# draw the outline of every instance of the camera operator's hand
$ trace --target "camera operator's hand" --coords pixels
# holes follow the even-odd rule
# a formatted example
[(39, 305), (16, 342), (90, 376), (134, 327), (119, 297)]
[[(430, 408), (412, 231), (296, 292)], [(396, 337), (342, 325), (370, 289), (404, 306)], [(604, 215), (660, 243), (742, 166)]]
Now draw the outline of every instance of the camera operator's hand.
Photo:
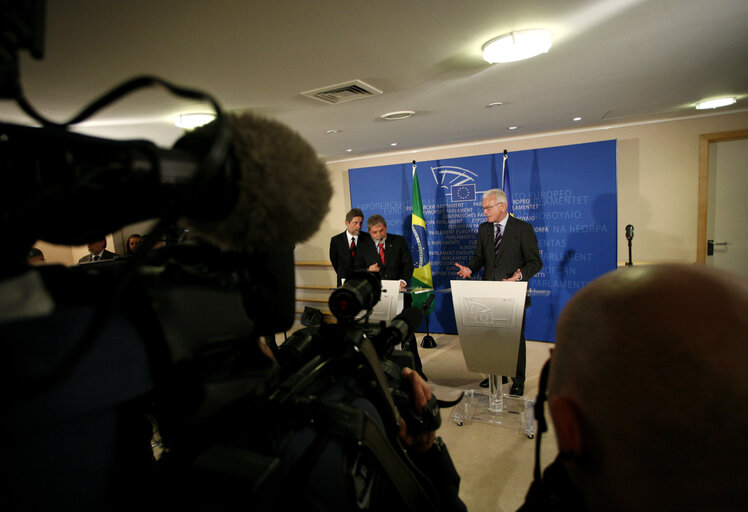
[[(401, 374), (403, 378), (407, 378), (411, 383), (413, 391), (413, 404), (418, 414), (422, 413), (425, 406), (432, 397), (432, 392), (428, 385), (418, 373), (407, 367), (402, 370)], [(429, 450), (433, 445), (435, 441), (435, 430), (423, 431), (413, 436), (408, 432), (405, 420), (401, 418), (401, 424), (400, 437), (407, 447), (419, 452), (424, 452)]]

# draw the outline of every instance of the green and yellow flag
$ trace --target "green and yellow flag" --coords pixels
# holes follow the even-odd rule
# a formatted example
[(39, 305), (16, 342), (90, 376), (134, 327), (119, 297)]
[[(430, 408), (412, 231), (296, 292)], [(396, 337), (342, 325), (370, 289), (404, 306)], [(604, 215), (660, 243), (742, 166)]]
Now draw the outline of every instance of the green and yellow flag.
[[(433, 290), (433, 283), (431, 267), (429, 256), (426, 225), (424, 216), (419, 183), (416, 171), (416, 164), (414, 160), (413, 164), (412, 207), (412, 227), (413, 241), (411, 249), (415, 268), (411, 280), (411, 287), (414, 292), (412, 296), (412, 306), (421, 307), (434, 292), (428, 290)], [(427, 314), (434, 310), (435, 305), (433, 301), (428, 310)]]

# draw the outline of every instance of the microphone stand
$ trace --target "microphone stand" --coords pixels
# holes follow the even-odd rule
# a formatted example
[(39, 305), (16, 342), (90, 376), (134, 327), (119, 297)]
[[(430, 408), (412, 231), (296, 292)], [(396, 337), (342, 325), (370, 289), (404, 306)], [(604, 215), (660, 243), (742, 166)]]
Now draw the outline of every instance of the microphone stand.
[(434, 339), (429, 332), (429, 320), (430, 314), (425, 315), (426, 329), (426, 337), (425, 335), (421, 342), (421, 347), (427, 349), (434, 348), (437, 346)]
[(625, 266), (633, 266), (632, 259), (632, 237), (627, 237), (628, 243), (628, 260), (625, 264)]
[(628, 242), (628, 262), (625, 263), (625, 266), (630, 267), (628, 266), (633, 266), (632, 259), (632, 241), (634, 234), (634, 226), (630, 224), (625, 227), (625, 236)]

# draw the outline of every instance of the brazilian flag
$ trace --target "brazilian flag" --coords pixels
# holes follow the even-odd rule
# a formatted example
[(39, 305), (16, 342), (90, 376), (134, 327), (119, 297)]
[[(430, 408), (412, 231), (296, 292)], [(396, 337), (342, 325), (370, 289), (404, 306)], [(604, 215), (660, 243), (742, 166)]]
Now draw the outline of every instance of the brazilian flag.
[[(411, 281), (411, 287), (415, 293), (421, 289), (433, 289), (433, 283), (431, 267), (429, 256), (426, 225), (424, 215), (419, 184), (414, 161), (413, 166), (412, 211), (413, 257), (415, 266)], [(412, 294), (412, 306), (422, 307), (433, 292), (425, 292)], [(430, 313), (436, 308), (433, 301), (426, 313)]]

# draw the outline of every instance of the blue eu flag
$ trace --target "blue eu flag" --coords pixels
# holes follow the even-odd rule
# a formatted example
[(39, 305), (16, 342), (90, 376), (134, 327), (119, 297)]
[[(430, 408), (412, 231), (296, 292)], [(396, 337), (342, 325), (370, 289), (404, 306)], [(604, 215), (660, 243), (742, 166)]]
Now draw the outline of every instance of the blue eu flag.
[(451, 187), (451, 196), (453, 202), (458, 201), (476, 201), (476, 192), (474, 183), (469, 184), (459, 185), (455, 185)]

